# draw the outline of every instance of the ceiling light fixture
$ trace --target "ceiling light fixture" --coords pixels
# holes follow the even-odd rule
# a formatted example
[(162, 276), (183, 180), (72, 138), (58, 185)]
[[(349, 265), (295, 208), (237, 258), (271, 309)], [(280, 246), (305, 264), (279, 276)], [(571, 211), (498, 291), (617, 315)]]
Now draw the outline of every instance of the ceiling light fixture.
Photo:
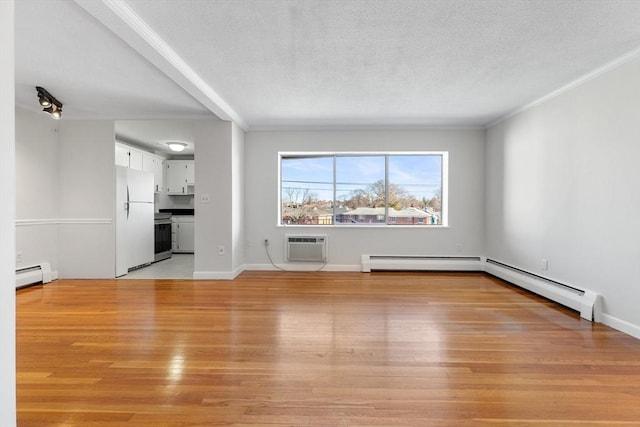
[(51, 117), (57, 120), (61, 118), (62, 114), (62, 110), (63, 104), (54, 97), (45, 89), (36, 85), (37, 94), (40, 104), (43, 108), (44, 106), (43, 111), (49, 113)]
[(186, 148), (187, 144), (180, 142), (170, 142), (166, 144), (169, 146), (169, 147), (171, 151), (177, 152), (181, 152)]

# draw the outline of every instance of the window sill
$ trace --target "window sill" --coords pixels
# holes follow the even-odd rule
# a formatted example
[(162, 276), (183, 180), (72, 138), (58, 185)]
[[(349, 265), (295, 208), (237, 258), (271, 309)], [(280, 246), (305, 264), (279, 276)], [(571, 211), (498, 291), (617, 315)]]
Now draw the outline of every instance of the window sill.
[(364, 228), (369, 229), (410, 229), (447, 229), (451, 227), (447, 225), (407, 225), (365, 224), (355, 224), (333, 225), (303, 224), (288, 224), (290, 225), (277, 224), (277, 228), (307, 228), (330, 229), (341, 229), (345, 228), (354, 229), (360, 229)]

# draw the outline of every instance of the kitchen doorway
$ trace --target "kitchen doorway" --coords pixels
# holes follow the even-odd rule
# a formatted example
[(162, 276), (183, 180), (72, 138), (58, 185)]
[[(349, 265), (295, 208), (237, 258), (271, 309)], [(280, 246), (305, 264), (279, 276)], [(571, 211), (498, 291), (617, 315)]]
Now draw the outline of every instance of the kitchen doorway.
[(129, 168), (135, 168), (154, 173), (154, 185), (153, 204), (155, 235), (154, 241), (155, 249), (151, 257), (151, 263), (139, 268), (135, 267), (118, 278), (127, 279), (192, 279), (194, 271), (194, 256), (195, 212), (194, 207), (195, 185), (195, 163), (194, 122), (189, 120), (116, 120), (115, 124), (116, 148), (116, 165), (120, 159), (127, 162)]

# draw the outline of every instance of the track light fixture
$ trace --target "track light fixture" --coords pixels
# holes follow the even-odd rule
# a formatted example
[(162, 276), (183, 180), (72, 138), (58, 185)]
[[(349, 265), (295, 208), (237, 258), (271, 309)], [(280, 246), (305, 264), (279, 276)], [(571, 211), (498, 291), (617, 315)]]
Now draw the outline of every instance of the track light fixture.
[(37, 94), (40, 104), (43, 108), (44, 106), (43, 111), (49, 113), (51, 117), (57, 120), (61, 118), (62, 114), (62, 110), (63, 104), (54, 97), (45, 89), (36, 85)]
[(43, 109), (43, 111), (48, 113), (55, 119), (60, 119), (62, 114), (62, 111), (58, 109), (56, 105), (54, 104), (53, 104), (48, 107)]

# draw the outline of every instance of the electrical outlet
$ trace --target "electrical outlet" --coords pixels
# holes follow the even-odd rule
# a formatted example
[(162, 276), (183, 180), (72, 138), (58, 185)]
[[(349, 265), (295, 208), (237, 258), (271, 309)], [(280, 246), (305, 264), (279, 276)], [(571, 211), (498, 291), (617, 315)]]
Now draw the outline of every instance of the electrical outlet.
[(264, 239), (264, 245), (265, 247), (269, 246), (269, 241), (268, 239)]
[(17, 264), (22, 263), (23, 259), (23, 255), (21, 251), (17, 251), (16, 254), (16, 262)]
[(202, 194), (201, 195), (201, 203), (209, 203), (210, 199), (209, 194), (205, 193), (204, 193)]
[(225, 253), (225, 246), (222, 246), (222, 245), (218, 247), (218, 254), (219, 256), (223, 256)]

